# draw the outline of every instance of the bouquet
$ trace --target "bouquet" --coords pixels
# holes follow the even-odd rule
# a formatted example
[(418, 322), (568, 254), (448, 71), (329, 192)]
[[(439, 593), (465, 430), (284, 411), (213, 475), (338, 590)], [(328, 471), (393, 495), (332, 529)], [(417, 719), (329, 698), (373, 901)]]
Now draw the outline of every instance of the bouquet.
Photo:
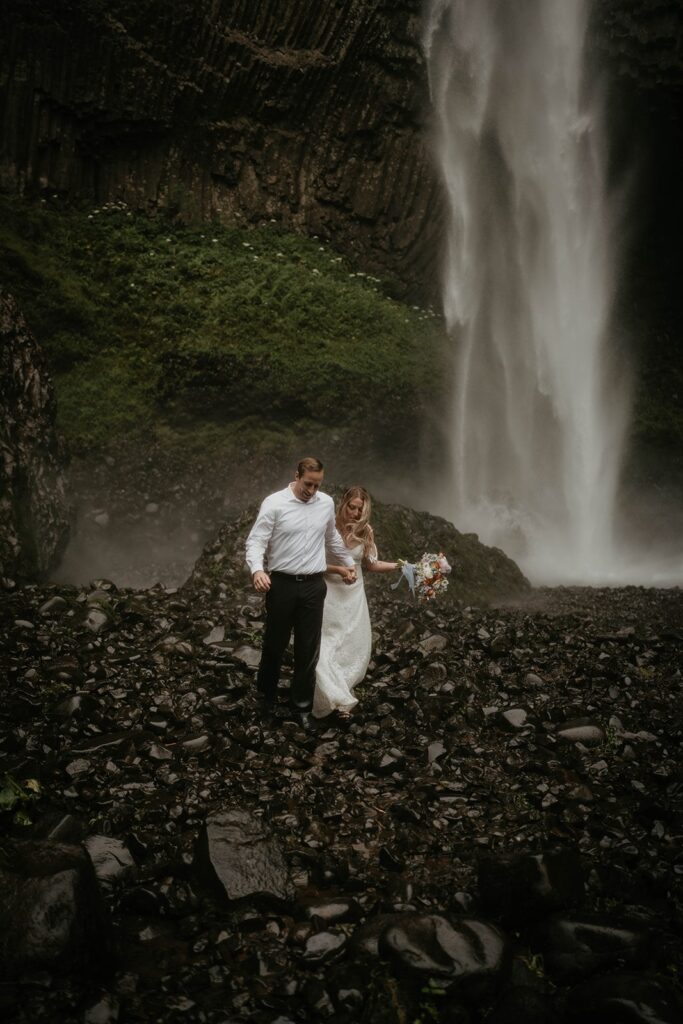
[(451, 568), (444, 554), (425, 553), (417, 563), (411, 563), (401, 559), (398, 563), (403, 576), (391, 588), (396, 589), (404, 577), (416, 601), (425, 602), (433, 599), (448, 588), (448, 582), (447, 575), (451, 573)]

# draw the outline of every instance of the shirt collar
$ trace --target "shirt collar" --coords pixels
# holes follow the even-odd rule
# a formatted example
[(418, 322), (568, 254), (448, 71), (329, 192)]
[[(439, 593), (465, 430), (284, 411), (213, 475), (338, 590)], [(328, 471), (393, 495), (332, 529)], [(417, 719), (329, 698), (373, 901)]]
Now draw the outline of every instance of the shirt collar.
[(304, 502), (295, 495), (290, 484), (288, 484), (285, 490), (290, 500), (302, 505), (310, 505), (318, 501), (320, 492), (316, 492), (308, 501)]

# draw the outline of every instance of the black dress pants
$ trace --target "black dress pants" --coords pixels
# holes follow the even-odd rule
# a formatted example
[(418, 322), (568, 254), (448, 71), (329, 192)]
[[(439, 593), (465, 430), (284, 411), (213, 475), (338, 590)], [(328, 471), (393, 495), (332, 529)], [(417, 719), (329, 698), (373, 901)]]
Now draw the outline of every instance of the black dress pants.
[(275, 700), (282, 659), (293, 630), (294, 634), (294, 670), (289, 703), (298, 711), (309, 711), (312, 707), (315, 684), (315, 671), (319, 655), (324, 602), (327, 589), (323, 573), (300, 577), (273, 571), (271, 575), (271, 586), (266, 595), (266, 620), (261, 658), (257, 678), (257, 688), (267, 700)]

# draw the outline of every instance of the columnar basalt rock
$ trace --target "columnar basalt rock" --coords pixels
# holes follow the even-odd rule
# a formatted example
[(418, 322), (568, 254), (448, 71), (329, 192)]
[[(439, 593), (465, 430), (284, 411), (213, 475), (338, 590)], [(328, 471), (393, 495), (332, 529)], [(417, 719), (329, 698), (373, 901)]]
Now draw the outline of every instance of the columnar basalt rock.
[(342, 251), (353, 252), (369, 271), (390, 271), (410, 285), (433, 277), (436, 187), (420, 124), (428, 106), (420, 41), (420, 0), (405, 0), (388, 6), (376, 0), (350, 0), (342, 4), (232, 0), (209, 4), (202, 0), (144, 4), (12, 0), (3, 6), (4, 44), (0, 44), (0, 107), (5, 113), (0, 149), (0, 181), (27, 191), (48, 190), (101, 203), (117, 200), (142, 209), (164, 209), (184, 217), (255, 223), (275, 221), (295, 230), (332, 239)]
[[(182, 0), (136, 4), (121, 0), (5, 0), (0, 7), (0, 185), (29, 192), (45, 191), (96, 202), (123, 201), (133, 208), (170, 211), (184, 218), (261, 223), (273, 220), (295, 230), (328, 238), (372, 272), (387, 271), (423, 296), (435, 296), (441, 220), (439, 190), (427, 148), (428, 90), (420, 41), (422, 0), (352, 0), (322, 4), (312, 0)], [(611, 78), (632, 83), (650, 109), (675, 111), (683, 77), (674, 0), (601, 0), (593, 10), (597, 58), (608, 61)]]
[(63, 456), (55, 428), (55, 400), (52, 385), (41, 350), (30, 332), (13, 298), (0, 288), (0, 576), (29, 578), (46, 576), (59, 557), (68, 538), (69, 516), (63, 471)]

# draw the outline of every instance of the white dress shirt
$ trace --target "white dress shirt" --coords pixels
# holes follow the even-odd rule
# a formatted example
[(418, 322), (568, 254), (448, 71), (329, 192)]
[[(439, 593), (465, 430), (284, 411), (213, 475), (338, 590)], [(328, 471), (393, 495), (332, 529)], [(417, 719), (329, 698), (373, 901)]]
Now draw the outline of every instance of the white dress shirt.
[(246, 543), (246, 560), (252, 574), (264, 569), (264, 559), (270, 572), (277, 571), (294, 575), (325, 572), (327, 563), (326, 551), (330, 552), (337, 563), (353, 567), (354, 561), (335, 526), (334, 502), (328, 494), (318, 492), (305, 502), (296, 497), (289, 485), (284, 489), (265, 497)]

